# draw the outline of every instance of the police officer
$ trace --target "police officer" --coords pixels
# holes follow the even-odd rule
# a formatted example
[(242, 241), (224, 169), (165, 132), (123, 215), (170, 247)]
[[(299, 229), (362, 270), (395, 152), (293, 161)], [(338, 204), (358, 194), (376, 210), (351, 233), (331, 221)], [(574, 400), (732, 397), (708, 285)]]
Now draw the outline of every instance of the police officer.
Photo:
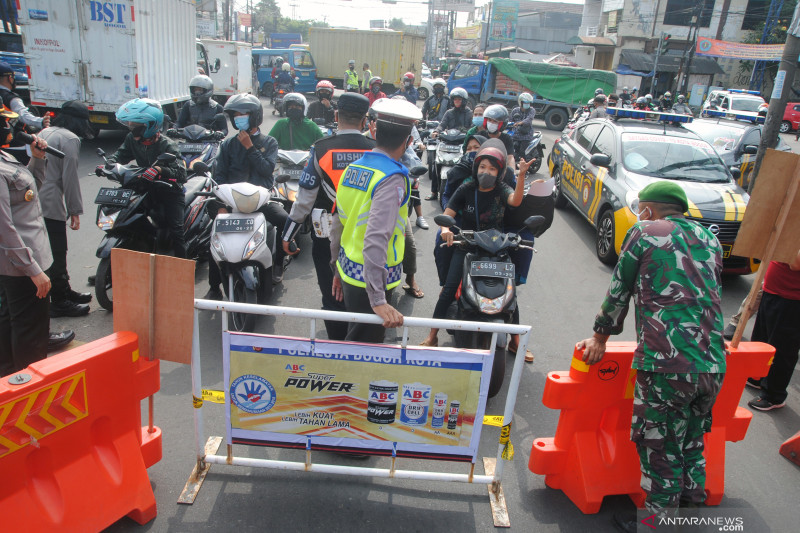
[[(338, 185), (345, 168), (375, 146), (375, 142), (360, 133), (365, 125), (369, 102), (365, 96), (355, 93), (343, 93), (339, 99), (335, 120), (339, 123), (336, 135), (317, 141), (312, 148), (308, 163), (301, 177), (297, 196), (285, 225), (282, 245), (287, 254), (292, 253), (288, 245), (294, 239), (306, 217), (312, 216), (312, 256), (322, 297), (323, 310), (346, 311), (344, 303), (336, 300), (332, 294), (333, 274), (331, 269), (330, 230), (331, 217), (334, 210)], [(347, 324), (342, 322), (325, 321), (328, 337), (333, 340), (344, 340), (347, 333)]]
[(348, 70), (345, 71), (343, 83), (344, 87), (347, 92), (358, 92), (360, 89), (359, 80), (359, 76), (355, 69), (355, 60), (351, 59), (348, 63)]
[(206, 75), (197, 75), (190, 82), (190, 88), (191, 101), (182, 107), (178, 119), (175, 124), (176, 128), (183, 128), (189, 125), (197, 124), (207, 129), (220, 133), (219, 139), (223, 139), (228, 133), (227, 122), (223, 114), (223, 106), (211, 99), (213, 92), (213, 81)]
[(404, 233), (407, 220), (411, 186), (406, 168), (398, 162), (412, 141), (411, 130), (415, 122), (422, 118), (419, 108), (406, 101), (389, 99), (373, 104), (376, 115), (376, 147), (346, 168), (336, 195), (336, 213), (333, 218), (331, 237), (331, 257), (337, 257), (335, 264), (337, 270), (333, 282), (333, 293), (339, 301), (343, 299), (347, 311), (353, 313), (375, 313), (383, 319), (383, 325), (350, 323), (346, 339), (356, 341), (382, 343), (386, 329), (402, 325), (404, 316), (388, 303), (392, 290), (400, 284), (405, 247)]
[[(49, 115), (42, 117), (37, 117), (30, 112), (23, 102), (20, 96), (13, 91), (16, 89), (16, 83), (14, 71), (7, 62), (0, 62), (0, 97), (4, 106), (18, 115), (18, 121), (14, 130), (23, 130), (25, 126), (40, 129), (47, 128), (50, 124), (50, 119)], [(30, 158), (29, 150), (26, 143), (12, 138), (11, 144), (5, 149), (23, 164), (27, 164)]]
[(372, 72), (370, 69), (369, 64), (365, 62), (362, 68), (362, 78), (360, 82), (360, 90), (362, 91), (366, 90), (369, 81), (373, 76)]

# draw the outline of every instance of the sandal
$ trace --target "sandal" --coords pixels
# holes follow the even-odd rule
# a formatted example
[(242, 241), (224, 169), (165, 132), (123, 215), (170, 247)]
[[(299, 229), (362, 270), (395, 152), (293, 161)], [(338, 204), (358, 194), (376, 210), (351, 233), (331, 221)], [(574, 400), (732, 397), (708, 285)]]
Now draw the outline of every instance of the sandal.
[(424, 292), (419, 287), (415, 288), (405, 283), (402, 288), (407, 294), (415, 298), (420, 299), (424, 297)]
[(438, 195), (435, 193), (425, 197), (426, 202), (427, 201), (431, 201), (436, 200), (438, 199)]
[(433, 341), (428, 341), (428, 339), (423, 340), (420, 344), (420, 346), (434, 347), (438, 347), (438, 338)]
[[(534, 354), (530, 350), (526, 349), (525, 360), (526, 363), (534, 363)], [(513, 347), (510, 341), (507, 347), (507, 351), (512, 354), (516, 355), (518, 350), (518, 345)]]

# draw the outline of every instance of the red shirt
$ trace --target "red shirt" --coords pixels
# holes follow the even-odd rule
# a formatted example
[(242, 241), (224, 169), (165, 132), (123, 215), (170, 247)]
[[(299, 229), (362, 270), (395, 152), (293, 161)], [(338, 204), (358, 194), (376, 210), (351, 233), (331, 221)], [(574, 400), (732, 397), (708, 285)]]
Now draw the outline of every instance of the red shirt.
[(387, 97), (385, 93), (381, 91), (380, 91), (376, 94), (375, 94), (370, 90), (365, 93), (369, 101), (369, 105), (371, 106), (375, 101), (381, 98), (385, 98)]
[(763, 287), (766, 292), (791, 300), (800, 300), (800, 271), (792, 271), (787, 263), (772, 261), (769, 266), (766, 273)]

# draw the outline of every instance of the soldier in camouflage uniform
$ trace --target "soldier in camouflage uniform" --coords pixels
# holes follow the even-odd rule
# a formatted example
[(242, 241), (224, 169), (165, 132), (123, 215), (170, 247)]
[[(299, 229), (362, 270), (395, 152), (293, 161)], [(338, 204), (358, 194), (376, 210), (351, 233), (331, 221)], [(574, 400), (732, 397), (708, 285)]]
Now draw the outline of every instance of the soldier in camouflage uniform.
[(638, 343), (632, 367), (637, 371), (631, 436), (638, 449), (642, 473), (642, 487), (647, 494), (646, 508), (653, 513), (680, 506), (695, 506), (704, 502), (705, 462), (703, 455), (703, 435), (711, 428), (711, 411), (725, 373), (725, 348), (722, 336), (723, 320), (720, 303), (721, 245), (714, 235), (699, 224), (685, 219), (682, 214), (689, 208), (685, 193), (676, 183), (663, 181), (649, 185), (640, 191), (640, 221), (629, 230), (613, 273), (609, 290), (595, 321), (594, 336), (578, 343), (578, 348), (584, 348), (584, 361), (591, 365), (602, 359), (608, 336), (621, 333), (632, 295), (634, 299)]

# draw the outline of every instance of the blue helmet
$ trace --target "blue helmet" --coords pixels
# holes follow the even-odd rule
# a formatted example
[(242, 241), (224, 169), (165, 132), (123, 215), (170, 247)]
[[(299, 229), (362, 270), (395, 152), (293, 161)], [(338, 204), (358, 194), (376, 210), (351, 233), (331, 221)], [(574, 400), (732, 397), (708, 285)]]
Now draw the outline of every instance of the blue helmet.
[[(138, 98), (127, 102), (120, 107), (116, 113), (116, 117), (118, 121), (132, 131), (134, 131), (135, 125), (143, 125), (144, 129), (141, 133), (141, 137), (150, 138), (156, 135), (162, 127), (164, 118), (164, 114), (159, 103), (150, 99), (140, 99)], [(136, 134), (140, 132), (133, 132)]]

